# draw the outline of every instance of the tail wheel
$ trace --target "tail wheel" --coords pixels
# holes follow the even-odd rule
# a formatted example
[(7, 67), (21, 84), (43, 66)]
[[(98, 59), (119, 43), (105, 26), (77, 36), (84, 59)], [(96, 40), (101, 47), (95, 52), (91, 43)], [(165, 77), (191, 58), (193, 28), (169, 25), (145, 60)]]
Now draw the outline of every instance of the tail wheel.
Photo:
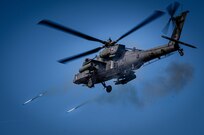
[(179, 49), (178, 51), (181, 57), (182, 56), (184, 55), (183, 49)]

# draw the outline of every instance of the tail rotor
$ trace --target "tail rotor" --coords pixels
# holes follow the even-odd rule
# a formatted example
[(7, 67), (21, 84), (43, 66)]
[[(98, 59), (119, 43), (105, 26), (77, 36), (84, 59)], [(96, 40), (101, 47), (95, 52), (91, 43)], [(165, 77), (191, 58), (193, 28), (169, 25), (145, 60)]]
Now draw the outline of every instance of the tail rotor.
[(169, 14), (170, 17), (167, 23), (163, 29), (162, 31), (165, 35), (166, 33), (167, 35), (171, 22), (172, 24), (175, 28), (174, 16), (176, 12), (180, 6), (180, 3), (176, 2), (173, 3), (170, 3), (172, 4), (168, 5), (166, 9), (168, 14)]

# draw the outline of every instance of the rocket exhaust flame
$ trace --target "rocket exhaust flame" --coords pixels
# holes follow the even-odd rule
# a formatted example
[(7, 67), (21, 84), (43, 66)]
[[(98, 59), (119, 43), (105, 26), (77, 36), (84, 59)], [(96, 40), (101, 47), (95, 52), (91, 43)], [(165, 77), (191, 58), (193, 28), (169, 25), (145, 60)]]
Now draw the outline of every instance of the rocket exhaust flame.
[(73, 108), (68, 110), (67, 112), (69, 113), (87, 104), (90, 103), (91, 100), (88, 100), (84, 102)]
[(71, 112), (76, 109), (75, 107), (71, 109), (66, 112)]
[(39, 94), (33, 98), (30, 99), (24, 102), (23, 105), (25, 105), (31, 102), (40, 97), (44, 96), (47, 92), (46, 90), (45, 92), (43, 92)]

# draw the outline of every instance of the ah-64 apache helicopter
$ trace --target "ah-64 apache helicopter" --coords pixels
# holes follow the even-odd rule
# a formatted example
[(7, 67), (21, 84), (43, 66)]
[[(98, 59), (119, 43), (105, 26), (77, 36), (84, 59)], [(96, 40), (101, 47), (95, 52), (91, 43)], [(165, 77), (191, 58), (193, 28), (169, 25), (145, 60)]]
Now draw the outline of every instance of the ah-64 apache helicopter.
[(104, 45), (83, 53), (59, 60), (60, 63), (66, 63), (71, 61), (85, 56), (91, 54), (95, 53), (103, 49), (99, 54), (99, 55), (92, 59), (85, 59), (82, 66), (79, 70), (79, 73), (76, 74), (73, 82), (76, 84), (82, 84), (87, 86), (90, 88), (94, 87), (94, 85), (100, 83), (103, 85), (107, 92), (111, 92), (112, 88), (109, 84), (108, 87), (105, 82), (112, 79), (116, 79), (115, 85), (125, 84), (132, 80), (136, 78), (134, 70), (136, 70), (146, 63), (154, 59), (159, 59), (162, 57), (164, 57), (173, 52), (178, 51), (181, 56), (184, 56), (183, 50), (179, 44), (187, 46), (192, 48), (196, 48), (195, 46), (179, 41), (182, 30), (188, 11), (183, 12), (177, 16), (173, 16), (179, 7), (180, 4), (178, 2), (174, 2), (167, 7), (167, 11), (170, 16), (170, 18), (165, 28), (166, 30), (172, 21), (174, 28), (173, 32), (171, 37), (161, 36), (166, 39), (170, 41), (167, 44), (157, 47), (146, 50), (142, 50), (134, 48), (131, 49), (124, 46), (126, 45), (118, 44), (118, 40), (119, 41), (132, 33), (146, 25), (162, 16), (165, 13), (161, 11), (156, 11), (148, 17), (143, 21), (113, 42), (110, 38), (107, 42), (99, 39), (82, 33), (77, 31), (58, 24), (48, 20), (43, 20), (38, 23), (44, 25), (45, 25), (68, 33), (88, 40), (98, 42)]

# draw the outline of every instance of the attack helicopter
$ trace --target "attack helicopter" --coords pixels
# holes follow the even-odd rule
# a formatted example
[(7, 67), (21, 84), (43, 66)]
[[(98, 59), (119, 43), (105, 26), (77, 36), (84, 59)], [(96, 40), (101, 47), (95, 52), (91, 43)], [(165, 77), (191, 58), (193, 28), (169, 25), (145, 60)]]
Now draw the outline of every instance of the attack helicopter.
[(112, 89), (111, 85), (106, 85), (106, 81), (113, 79), (117, 79), (116, 80), (114, 85), (125, 84), (131, 81), (136, 78), (135, 70), (137, 70), (146, 63), (156, 59), (160, 59), (163, 57), (167, 56), (172, 53), (178, 51), (181, 56), (185, 55), (184, 54), (183, 50), (180, 45), (184, 45), (188, 47), (195, 48), (195, 46), (185, 43), (179, 40), (180, 38), (184, 23), (187, 15), (190, 12), (188, 11), (181, 12), (177, 17), (175, 14), (178, 9), (180, 5), (178, 2), (175, 2), (166, 7), (167, 11), (170, 17), (164, 29), (165, 32), (167, 30), (171, 22), (173, 25), (173, 32), (171, 37), (163, 36), (162, 37), (168, 40), (167, 44), (152, 48), (147, 50), (143, 50), (134, 48), (126, 48), (126, 46), (118, 43), (118, 42), (132, 33), (150, 23), (159, 18), (165, 14), (165, 12), (156, 10), (149, 16), (140, 23), (114, 41), (110, 39), (106, 41), (96, 38), (80, 32), (67, 27), (61, 25), (49, 20), (41, 20), (38, 24), (47, 26), (79, 37), (87, 40), (101, 43), (103, 45), (94, 49), (85, 52), (66, 58), (58, 60), (60, 63), (64, 64), (79, 58), (98, 52), (102, 50), (96, 57), (92, 58), (86, 58), (82, 65), (83, 66), (79, 69), (79, 73), (75, 74), (73, 82), (76, 84), (81, 84), (86, 86), (90, 88), (93, 88), (95, 84), (101, 83), (106, 91), (109, 93)]

